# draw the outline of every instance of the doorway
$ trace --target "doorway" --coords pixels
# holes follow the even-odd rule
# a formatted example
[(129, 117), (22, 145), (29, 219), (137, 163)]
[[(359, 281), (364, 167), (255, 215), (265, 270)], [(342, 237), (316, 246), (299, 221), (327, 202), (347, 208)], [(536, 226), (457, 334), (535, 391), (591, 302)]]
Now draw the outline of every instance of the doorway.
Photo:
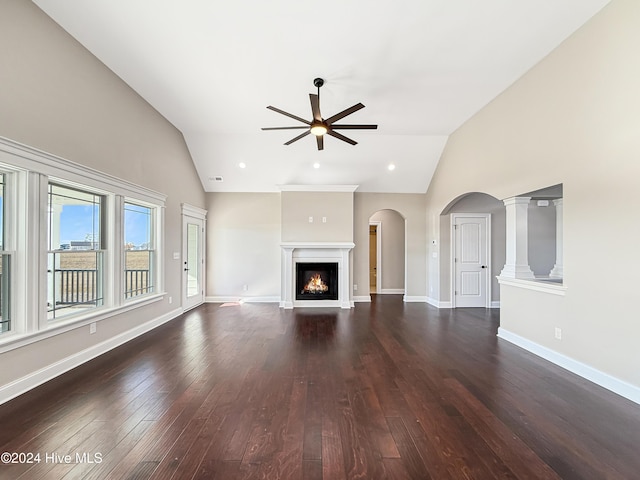
[(372, 214), (369, 218), (369, 294), (393, 294), (400, 295), (405, 294), (406, 276), (406, 220), (399, 212), (389, 209), (383, 209)]
[(378, 293), (378, 288), (379, 266), (381, 266), (380, 256), (381, 252), (380, 241), (381, 243), (381, 221), (371, 221), (369, 225), (369, 293)]
[(204, 218), (199, 215), (188, 213), (183, 210), (183, 217), (182, 266), (182, 302), (183, 310), (188, 310), (203, 303), (204, 301), (204, 282), (205, 222)]
[(451, 217), (452, 259), (452, 307), (478, 307), (491, 308), (491, 262), (490, 253), (491, 215), (480, 213), (453, 213)]

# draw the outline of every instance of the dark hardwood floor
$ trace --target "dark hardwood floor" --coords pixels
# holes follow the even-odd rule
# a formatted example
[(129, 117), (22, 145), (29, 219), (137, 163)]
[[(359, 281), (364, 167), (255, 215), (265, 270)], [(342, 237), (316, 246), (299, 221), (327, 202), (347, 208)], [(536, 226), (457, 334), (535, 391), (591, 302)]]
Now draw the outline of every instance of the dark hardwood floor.
[(205, 305), (0, 407), (0, 452), (40, 454), (40, 463), (0, 465), (1, 479), (313, 479), (635, 479), (640, 478), (640, 407), (495, 337), (500, 313), (483, 309), (439, 310), (424, 304), (404, 304), (399, 296), (377, 296), (372, 304), (358, 304), (353, 310), (313, 309), (280, 310), (275, 304)]

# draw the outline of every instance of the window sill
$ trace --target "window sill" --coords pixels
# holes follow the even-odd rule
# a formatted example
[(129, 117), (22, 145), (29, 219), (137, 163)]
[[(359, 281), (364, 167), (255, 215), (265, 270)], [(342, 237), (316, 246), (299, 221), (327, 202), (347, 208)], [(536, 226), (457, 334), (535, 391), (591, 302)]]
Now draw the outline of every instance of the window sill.
[(500, 284), (502, 284), (525, 289), (534, 291), (563, 296), (565, 295), (567, 288), (561, 283), (554, 280), (546, 279), (521, 279), (498, 276), (497, 279)]
[(7, 332), (0, 335), (0, 354), (35, 343), (54, 336), (89, 325), (90, 323), (99, 322), (108, 318), (148, 305), (155, 303), (164, 299), (166, 293), (158, 293), (133, 300), (129, 300), (125, 303), (116, 307), (108, 307), (102, 308), (86, 313), (80, 315), (76, 315), (71, 318), (51, 321), (45, 329), (33, 332), (21, 333), (15, 333)]

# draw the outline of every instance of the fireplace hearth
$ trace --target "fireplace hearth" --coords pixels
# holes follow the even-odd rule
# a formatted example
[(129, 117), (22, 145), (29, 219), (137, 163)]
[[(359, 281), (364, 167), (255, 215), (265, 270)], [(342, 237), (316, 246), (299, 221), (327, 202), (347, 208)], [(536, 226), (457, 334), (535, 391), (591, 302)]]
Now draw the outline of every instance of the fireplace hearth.
[(296, 278), (295, 282), (296, 288), (296, 300), (338, 300), (338, 263), (316, 262), (296, 262)]

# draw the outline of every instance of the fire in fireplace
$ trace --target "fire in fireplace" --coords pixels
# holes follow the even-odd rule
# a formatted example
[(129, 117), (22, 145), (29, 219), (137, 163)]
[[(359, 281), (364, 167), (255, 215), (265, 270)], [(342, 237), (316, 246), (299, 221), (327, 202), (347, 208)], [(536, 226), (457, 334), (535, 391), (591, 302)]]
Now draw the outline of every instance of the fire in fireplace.
[(296, 265), (296, 300), (338, 300), (338, 263), (308, 263), (298, 262)]

